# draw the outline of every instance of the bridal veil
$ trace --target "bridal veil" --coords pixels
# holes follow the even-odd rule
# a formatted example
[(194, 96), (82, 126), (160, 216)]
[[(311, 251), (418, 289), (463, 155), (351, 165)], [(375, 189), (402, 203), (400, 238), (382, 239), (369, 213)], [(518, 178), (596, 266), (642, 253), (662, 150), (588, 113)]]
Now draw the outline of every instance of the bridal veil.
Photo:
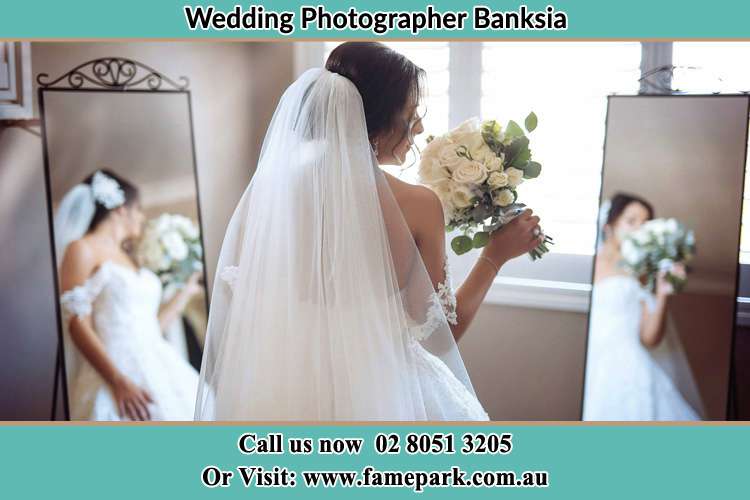
[(295, 420), (299, 421), (368, 420), (406, 421), (426, 419), (425, 403), (410, 342), (417, 342), (444, 362), (473, 395), (473, 390), (442, 309), (435, 307), (435, 291), (410, 232), (370, 147), (361, 96), (351, 80), (323, 69), (308, 70), (286, 90), (274, 114), (261, 151), (258, 166), (229, 223), (218, 262), (201, 373), (195, 416), (196, 420)]

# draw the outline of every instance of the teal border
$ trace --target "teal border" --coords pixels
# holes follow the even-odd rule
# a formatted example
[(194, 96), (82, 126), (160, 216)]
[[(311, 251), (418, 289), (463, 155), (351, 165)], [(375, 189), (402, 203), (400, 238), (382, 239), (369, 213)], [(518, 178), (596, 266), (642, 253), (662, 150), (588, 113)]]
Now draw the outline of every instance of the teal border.
[[(156, 498), (410, 498), (421, 495), (427, 498), (548, 498), (573, 499), (702, 498), (745, 498), (747, 494), (747, 451), (750, 446), (750, 425), (527, 425), (494, 423), (474, 426), (402, 425), (393, 426), (355, 425), (332, 426), (216, 425), (19, 425), (0, 427), (2, 479), (0, 494), (3, 498), (149, 499)], [(431, 488), (417, 495), (408, 489), (303, 488), (273, 489), (244, 488), (238, 480), (227, 488), (205, 488), (200, 481), (200, 471), (209, 464), (228, 469), (238, 466), (286, 466), (293, 470), (357, 470), (369, 464), (381, 470), (414, 470), (447, 469), (456, 464), (467, 470), (547, 470), (551, 477), (547, 489), (485, 488)], [(459, 435), (465, 432), (512, 432), (514, 449), (508, 455), (377, 455), (372, 448), (377, 432), (398, 432), (402, 437), (409, 432), (449, 432)], [(354, 456), (294, 455), (242, 455), (237, 448), (238, 437), (245, 432), (257, 433), (282, 432), (287, 437), (363, 437), (363, 453)]]
[[(468, 38), (475, 39), (750, 39), (750, 2), (743, 0), (717, 1), (709, 3), (668, 0), (630, 0), (626, 2), (612, 2), (585, 0), (476, 1), (471, 3), (442, 0), (431, 2), (408, 0), (365, 0), (356, 2), (356, 9), (375, 11), (422, 11), (430, 3), (440, 10), (472, 10), (474, 5), (485, 5), (496, 11), (515, 11), (523, 4), (534, 10), (543, 10), (549, 5), (568, 14), (569, 28), (565, 31), (474, 31), (468, 28), (460, 31), (423, 32), (418, 39)], [(413, 38), (406, 32), (394, 32), (379, 37), (367, 31), (301, 31), (298, 26), (292, 36), (285, 36), (273, 31), (191, 31), (187, 26), (183, 12), (184, 5), (213, 5), (220, 10), (231, 10), (236, 3), (246, 9), (252, 4), (263, 5), (266, 10), (299, 12), (300, 5), (322, 5), (329, 11), (347, 10), (353, 2), (333, 1), (304, 3), (279, 0), (272, 2), (249, 2), (218, 0), (204, 2), (168, 0), (131, 0), (124, 2), (85, 0), (65, 0), (28, 1), (14, 0), (3, 3), (0, 18), (0, 38), (11, 39), (119, 39), (162, 38), (283, 39), (287, 40), (304, 39), (375, 38), (393, 39)]]

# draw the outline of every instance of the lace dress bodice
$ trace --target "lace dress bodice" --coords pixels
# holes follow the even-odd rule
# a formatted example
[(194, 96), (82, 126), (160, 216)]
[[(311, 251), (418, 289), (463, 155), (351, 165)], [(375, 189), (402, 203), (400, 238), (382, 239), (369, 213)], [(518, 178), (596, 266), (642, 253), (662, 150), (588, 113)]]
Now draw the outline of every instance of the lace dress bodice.
[[(198, 373), (164, 338), (158, 316), (163, 288), (158, 277), (146, 268), (135, 269), (110, 261), (105, 261), (86, 282), (62, 294), (60, 301), (65, 325), (75, 316), (82, 317), (91, 316), (95, 333), (101, 340), (108, 355), (119, 371), (137, 385), (149, 392), (154, 400), (150, 412), (154, 420), (188, 420), (192, 418), (197, 390)], [(121, 420), (116, 405), (107, 384), (90, 364), (78, 355), (75, 369), (68, 367), (68, 378), (71, 418), (86, 420)], [(76, 349), (72, 342), (66, 342), (66, 349)]]
[[(461, 382), (441, 359), (424, 348), (423, 343), (438, 329), (448, 324), (457, 325), (457, 301), (453, 290), (451, 273), (447, 257), (444, 263), (444, 278), (430, 296), (428, 300), (426, 318), (422, 323), (407, 317), (408, 321), (408, 343), (415, 365), (426, 406), (425, 410), (428, 420), (447, 420), (451, 421), (468, 420), (490, 420), (488, 415), (474, 394)], [(231, 290), (236, 287), (239, 274), (238, 266), (225, 266), (218, 275)]]
[[(106, 343), (124, 340), (131, 342), (136, 335), (139, 340), (153, 340), (153, 336), (162, 336), (158, 321), (158, 314), (161, 300), (162, 288), (159, 278), (152, 272), (144, 267), (137, 270), (106, 260), (86, 282), (64, 293), (61, 297), (64, 317), (69, 318), (73, 315), (81, 317), (91, 315), (97, 332), (102, 340)], [(142, 325), (140, 329), (133, 329), (134, 324)]]

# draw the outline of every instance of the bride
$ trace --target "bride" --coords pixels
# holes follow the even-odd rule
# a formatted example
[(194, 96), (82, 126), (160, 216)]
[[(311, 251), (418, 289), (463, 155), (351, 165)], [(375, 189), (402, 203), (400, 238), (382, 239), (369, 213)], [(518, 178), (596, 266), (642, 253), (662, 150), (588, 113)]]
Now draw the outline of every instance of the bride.
[[(664, 347), (668, 340), (666, 322), (669, 296), (675, 291), (663, 273), (657, 276), (655, 294), (645, 289), (638, 278), (626, 273), (619, 265), (621, 260), (620, 245), (624, 236), (655, 216), (653, 208), (647, 201), (636, 196), (618, 193), (606, 204), (601, 213), (603, 242), (597, 254), (592, 297), (584, 394), (583, 420), (629, 420), (642, 421), (661, 420), (678, 421), (699, 419), (698, 414), (685, 399), (675, 383), (668, 367), (680, 363), (687, 367), (687, 361), (678, 340), (674, 339), (662, 363), (658, 361), (658, 347)], [(685, 277), (685, 266), (678, 264), (670, 271), (677, 276)]]
[(55, 215), (54, 228), (61, 283), (67, 380), (69, 387), (70, 418), (76, 420), (186, 420), (191, 419), (199, 375), (163, 337), (162, 331), (178, 317), (192, 296), (200, 290), (196, 275), (171, 299), (160, 308), (163, 288), (158, 277), (148, 269), (137, 266), (123, 248), (125, 243), (139, 236), (143, 221), (138, 192), (133, 185), (109, 171), (100, 169), (66, 194)]
[(283, 95), (268, 130), (255, 174), (232, 216), (222, 247), (213, 294), (195, 418), (199, 420), (488, 420), (488, 416), (477, 399), (455, 343), (468, 328), (499, 269), (507, 260), (531, 250), (540, 242), (533, 232), (540, 221), (528, 211), (494, 235), (465, 281), (454, 295), (445, 253), (444, 217), (439, 200), (429, 189), (408, 184), (384, 172), (378, 165), (401, 165), (423, 127), (417, 110), (422, 94), (425, 72), (401, 55), (380, 43), (348, 42), (335, 48), (324, 68), (306, 71)]

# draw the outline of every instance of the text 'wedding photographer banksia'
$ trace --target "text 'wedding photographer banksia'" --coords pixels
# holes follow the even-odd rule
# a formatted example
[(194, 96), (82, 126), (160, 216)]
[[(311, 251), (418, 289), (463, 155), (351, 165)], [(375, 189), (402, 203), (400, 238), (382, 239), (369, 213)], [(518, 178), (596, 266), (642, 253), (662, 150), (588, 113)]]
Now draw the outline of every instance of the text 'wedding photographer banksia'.
[(423, 32), (478, 30), (506, 31), (568, 30), (568, 16), (566, 12), (557, 10), (549, 4), (544, 10), (531, 10), (525, 4), (512, 11), (497, 11), (485, 6), (476, 6), (470, 11), (441, 11), (430, 5), (420, 11), (377, 11), (373, 12), (352, 7), (345, 11), (329, 11), (323, 6), (301, 6), (298, 14), (292, 11), (273, 11), (258, 5), (249, 6), (246, 10), (237, 5), (230, 11), (219, 10), (212, 6), (184, 6), (184, 15), (189, 30), (271, 31), (283, 35), (292, 35), (298, 27), (302, 32), (359, 31), (377, 35), (386, 35), (393, 31), (406, 32), (416, 37)]

